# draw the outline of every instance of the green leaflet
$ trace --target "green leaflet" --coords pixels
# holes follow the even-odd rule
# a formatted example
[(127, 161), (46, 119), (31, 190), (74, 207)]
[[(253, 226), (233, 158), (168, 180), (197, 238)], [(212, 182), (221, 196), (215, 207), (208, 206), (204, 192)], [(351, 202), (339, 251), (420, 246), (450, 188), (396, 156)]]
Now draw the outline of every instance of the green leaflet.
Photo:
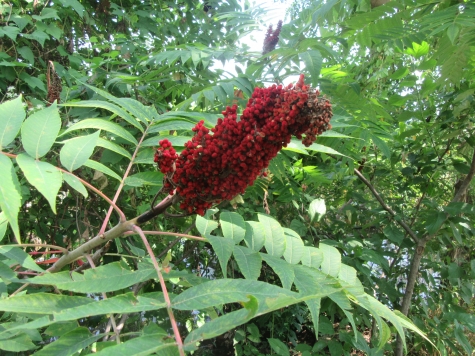
[(119, 345), (115, 345), (104, 349), (95, 353), (95, 355), (102, 356), (132, 355), (137, 356), (143, 356), (156, 353), (157, 355), (166, 356), (173, 356), (178, 355), (178, 350), (176, 344), (170, 340), (169, 336), (164, 333), (147, 335), (146, 335), (131, 339)]
[(32, 157), (37, 159), (40, 158), (49, 152), (56, 139), (61, 126), (61, 121), (56, 103), (54, 103), (49, 107), (36, 112), (25, 120), (22, 126), (21, 133), (23, 146), (28, 154)]
[(83, 165), (103, 173), (113, 178), (114, 178), (120, 182), (122, 181), (122, 178), (116, 173), (113, 170), (98, 162), (93, 160), (87, 159)]
[(340, 271), (341, 261), (341, 255), (335, 247), (331, 246), (321, 243), (319, 247), (323, 254), (323, 260), (321, 266), (322, 272), (334, 277), (338, 276)]
[(132, 270), (125, 264), (118, 262), (114, 262), (92, 269), (86, 270), (83, 274), (67, 271), (55, 273), (50, 273), (32, 278), (25, 281), (32, 283), (43, 285), (55, 285), (58, 289), (71, 291), (79, 293), (93, 293), (108, 292), (122, 289), (143, 281), (153, 278), (157, 274), (152, 265), (145, 265), (145, 267), (136, 271)]
[(244, 240), (247, 246), (255, 251), (259, 251), (264, 245), (265, 241), (265, 231), (263, 226), (260, 222), (252, 221), (246, 221), (246, 230)]
[[(297, 293), (275, 286), (268, 284), (264, 282), (235, 279), (224, 279), (220, 280), (215, 280), (192, 287), (173, 299), (172, 304), (172, 308), (180, 310), (189, 310), (206, 308), (226, 303), (239, 302), (245, 302), (249, 300), (249, 295), (256, 297), (260, 305), (263, 301), (271, 304), (282, 302), (277, 300), (280, 296), (297, 300), (299, 296)], [(265, 309), (266, 305), (261, 307)]]
[(16, 175), (10, 158), (4, 155), (0, 154), (0, 172), (3, 172), (0, 175), (0, 207), (11, 227), (18, 242), (21, 242), (21, 238), (19, 230), (18, 219), (18, 214), (21, 204), (21, 195), (17, 188), (19, 186), (18, 179)]
[(126, 185), (136, 187), (140, 187), (146, 185), (161, 186), (163, 183), (163, 175), (161, 172), (153, 171), (147, 171), (143, 172), (139, 172), (126, 178), (125, 183)]
[(260, 276), (262, 265), (262, 259), (259, 253), (252, 250), (252, 249), (242, 246), (234, 246), (233, 255), (242, 273), (246, 279), (255, 280)]
[(17, 135), (26, 116), (24, 108), (22, 104), (22, 96), (18, 96), (18, 97), (12, 100), (4, 102), (0, 105), (0, 117), (2, 118), (0, 121), (0, 149), (2, 149), (8, 145), (14, 140)]
[(304, 253), (304, 244), (300, 236), (294, 231), (285, 227), (284, 229), (286, 244), (286, 248), (283, 255), (286, 261), (292, 264), (296, 264), (300, 262), (302, 257)]
[(273, 218), (264, 214), (258, 214), (259, 220), (263, 226), (265, 234), (265, 243), (266, 251), (271, 255), (279, 257), (282, 256), (285, 250), (286, 244), (284, 232), (280, 224)]
[(62, 184), (62, 173), (54, 166), (48, 163), (35, 160), (26, 154), (21, 154), (17, 156), (16, 160), (28, 181), (47, 199), (53, 212), (56, 213), (56, 201), (57, 195)]
[(78, 178), (72, 174), (66, 173), (65, 172), (62, 176), (65, 182), (67, 183), (74, 189), (80, 193), (86, 198), (88, 197), (88, 193), (86, 188)]
[(35, 353), (35, 355), (42, 356), (67, 355), (71, 355), (87, 347), (105, 335), (99, 334), (92, 335), (90, 331), (85, 327), (80, 327), (76, 329), (63, 335), (57, 340), (47, 345), (39, 351)]
[(227, 274), (227, 265), (228, 261), (232, 254), (234, 247), (234, 243), (232, 239), (220, 236), (216, 236), (209, 234), (205, 234), (206, 239), (210, 242), (219, 260), (223, 275), (226, 276)]
[(61, 134), (64, 135), (76, 130), (85, 129), (97, 129), (106, 131), (111, 133), (135, 145), (139, 144), (131, 133), (118, 124), (108, 120), (104, 119), (86, 119), (81, 121), (80, 121), (70, 127)]
[(203, 217), (197, 214), (196, 219), (196, 227), (200, 233), (204, 236), (205, 236), (212, 233), (218, 226), (218, 222), (213, 220), (209, 218)]
[(75, 138), (67, 141), (63, 147), (60, 152), (60, 159), (62, 164), (65, 168), (71, 172), (75, 170), (80, 167), (86, 163), (93, 152), (100, 134), (100, 130), (92, 134)]
[(239, 214), (232, 212), (222, 212), (220, 215), (220, 221), (221, 227), (224, 237), (234, 240), (234, 244), (238, 244), (244, 239), (246, 228), (244, 220)]
[[(72, 102), (63, 104), (64, 106), (75, 107), (83, 107), (102, 108), (106, 109), (112, 112), (122, 118), (130, 124), (137, 128), (142, 132), (144, 131), (143, 128), (138, 121), (134, 118), (122, 108), (111, 103), (106, 101), (92, 100), (86, 100), (88, 101)], [(108, 96), (120, 100), (111, 95), (107, 93)], [(98, 91), (94, 87), (93, 90)]]

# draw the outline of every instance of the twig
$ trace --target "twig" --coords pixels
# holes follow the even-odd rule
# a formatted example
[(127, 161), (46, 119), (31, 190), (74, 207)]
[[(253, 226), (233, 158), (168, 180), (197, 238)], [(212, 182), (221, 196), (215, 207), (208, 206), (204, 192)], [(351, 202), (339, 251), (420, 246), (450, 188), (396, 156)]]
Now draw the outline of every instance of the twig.
[(459, 188), (455, 194), (454, 199), (453, 197), (452, 202), (460, 202), (465, 194), (475, 174), (475, 150), (474, 152), (469, 172), (463, 181)]
[(166, 287), (165, 281), (159, 267), (157, 260), (145, 235), (141, 228), (137, 226), (133, 226), (133, 229), (140, 235), (149, 255), (157, 273), (159, 279), (163, 294), (165, 302), (167, 306), (167, 310), (174, 333), (180, 356), (185, 356), (182, 339), (180, 333), (178, 329), (178, 325), (175, 319), (171, 305), (171, 301)]
[(121, 222), (125, 222), (126, 220), (125, 215), (120, 208), (118, 208), (116, 204), (109, 198), (105, 195), (98, 189), (86, 181), (75, 175), (65, 170), (58, 167), (56, 167), (56, 168), (64, 173), (69, 174), (74, 176), (78, 179), (87, 187), (93, 191), (100, 196), (110, 204), (112, 209), (114, 209), (118, 214)]
[(147, 127), (138, 143), (134, 152), (131, 158), (128, 166), (123, 176), (120, 184), (113, 199), (113, 203), (109, 209), (104, 220), (100, 230), (98, 234), (103, 234), (105, 231), (111, 215), (113, 206), (114, 206), (117, 201), (122, 190), (125, 184), (125, 181), (130, 172), (130, 171), (133, 166), (135, 159), (136, 156), (147, 133), (148, 127)]
[(68, 250), (62, 247), (56, 246), (57, 245), (45, 244), (9, 244), (9, 246), (28, 247), (37, 247), (52, 248), (57, 249), (57, 250), (67, 254), (68, 252)]
[[(390, 208), (384, 201), (379, 194), (368, 180), (356, 169), (354, 169), (354, 172), (363, 183), (369, 188), (373, 195), (378, 201), (385, 211), (386, 210), (393, 218), (397, 215), (395, 211)], [(419, 239), (413, 231), (404, 221), (397, 219), (394, 220), (410, 235), (414, 242), (419, 243)]]

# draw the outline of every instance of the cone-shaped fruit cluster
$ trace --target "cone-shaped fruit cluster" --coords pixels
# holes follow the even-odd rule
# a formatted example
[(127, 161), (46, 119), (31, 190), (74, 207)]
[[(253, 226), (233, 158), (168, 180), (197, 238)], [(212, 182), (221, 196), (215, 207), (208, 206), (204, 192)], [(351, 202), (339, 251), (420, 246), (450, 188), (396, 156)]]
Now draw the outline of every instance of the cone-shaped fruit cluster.
[(166, 174), (165, 188), (170, 194), (174, 192), (182, 198), (180, 208), (189, 213), (197, 213), (201, 215), (215, 203), (225, 200), (230, 200), (236, 195), (245, 191), (246, 187), (252, 184), (282, 148), (290, 142), (292, 134), (301, 140), (307, 146), (311, 145), (318, 135), (331, 128), (329, 122), (332, 116), (331, 104), (327, 99), (318, 97), (318, 92), (309, 92), (309, 87), (304, 84), (304, 78), (302, 74), (297, 84), (285, 87), (274, 85), (268, 88), (256, 88), (239, 120), (236, 113), (237, 109), (236, 105), (223, 111), (224, 119), (218, 119), (217, 126), (208, 131), (201, 120), (193, 129), (195, 136), (185, 144), (185, 148), (176, 160), (173, 159), (175, 152), (168, 140), (162, 140), (154, 158), (161, 171)]
[(264, 40), (263, 50), (262, 54), (265, 54), (274, 50), (279, 40), (279, 36), (281, 31), (282, 25), (282, 21), (280, 20), (277, 25), (276, 29), (274, 32), (272, 25), (269, 26)]

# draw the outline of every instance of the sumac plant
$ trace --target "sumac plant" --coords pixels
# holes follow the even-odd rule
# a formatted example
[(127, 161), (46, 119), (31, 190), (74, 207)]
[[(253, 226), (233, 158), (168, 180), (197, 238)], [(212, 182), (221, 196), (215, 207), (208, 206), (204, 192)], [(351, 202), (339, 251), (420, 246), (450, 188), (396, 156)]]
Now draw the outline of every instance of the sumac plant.
[[(308, 87), (302, 75), (296, 85), (256, 88), (240, 116), (236, 105), (227, 108), (221, 116), (199, 112), (170, 111), (163, 114), (131, 98), (117, 98), (97, 88), (87, 87), (98, 99), (63, 103), (61, 111), (57, 103), (26, 115), (21, 95), (0, 105), (0, 234), (6, 244), (0, 247), (1, 292), (0, 308), (3, 312), (0, 327), (0, 348), (6, 352), (35, 352), (39, 355), (65, 355), (80, 354), (111, 355), (183, 354), (197, 349), (204, 340), (219, 336), (261, 315), (299, 303), (305, 304), (312, 319), (314, 331), (318, 336), (320, 302), (328, 297), (342, 310), (350, 329), (357, 330), (354, 311), (363, 307), (373, 315), (381, 349), (397, 333), (404, 338), (403, 327), (422, 334), (405, 316), (384, 306), (365, 291), (353, 267), (343, 264), (339, 250), (323, 241), (317, 246), (305, 245), (298, 233), (283, 226), (271, 216), (259, 212), (256, 220), (248, 221), (223, 205), (267, 174), (266, 167), (284, 146), (301, 142), (311, 150), (315, 138), (329, 128), (332, 114), (330, 102)], [(220, 263), (223, 279), (216, 272), (207, 278), (197, 271), (204, 265), (190, 266), (184, 251), (179, 262), (168, 250), (178, 242), (186, 250), (188, 241), (195, 241)], [(67, 122), (63, 109), (81, 113), (85, 110), (102, 110), (103, 117), (82, 118), (76, 122)], [(40, 213), (45, 198), (58, 219), (42, 220)], [(261, 270), (265, 264), (281, 281), (262, 281)], [(142, 197), (141, 214), (132, 218), (127, 215)], [(314, 219), (323, 212), (312, 202), (308, 218)], [(163, 249), (163, 238), (179, 238)], [(189, 227), (173, 225), (173, 220), (192, 223)], [(193, 136), (186, 139), (190, 123), (194, 123)], [(88, 221), (102, 221), (82, 229), (88, 215)], [(107, 161), (107, 151), (120, 159)], [(204, 315), (204, 322), (196, 323), (196, 315)], [(355, 343), (362, 342), (354, 331)], [(160, 174), (152, 164), (158, 162)]]

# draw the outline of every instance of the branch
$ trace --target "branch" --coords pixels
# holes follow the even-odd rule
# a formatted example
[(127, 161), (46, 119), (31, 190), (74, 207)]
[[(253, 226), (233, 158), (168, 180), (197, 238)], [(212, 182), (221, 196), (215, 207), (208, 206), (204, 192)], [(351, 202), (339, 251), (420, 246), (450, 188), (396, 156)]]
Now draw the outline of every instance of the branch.
[[(368, 180), (356, 169), (354, 169), (354, 172), (358, 177), (371, 191), (373, 195), (378, 201), (385, 211), (386, 210), (393, 218), (397, 215), (395, 211), (390, 208), (384, 201), (379, 194)], [(414, 241), (414, 242), (419, 243), (419, 239), (413, 231), (405, 222), (401, 220), (395, 219), (395, 220), (409, 235)]]
[[(144, 223), (161, 214), (179, 198), (178, 196), (174, 196), (168, 195), (163, 201), (158, 204), (151, 210), (135, 218), (128, 221), (122, 221), (117, 225), (108, 231), (98, 235), (93, 238), (69, 253), (65, 253), (55, 264), (46, 271), (53, 273), (60, 271), (65, 266), (85, 255), (90, 251), (95, 248), (122, 235), (127, 232), (134, 230), (134, 227)], [(104, 252), (101, 248), (91, 257), (95, 261), (101, 257)], [(153, 234), (159, 234), (159, 232), (150, 232)], [(201, 239), (201, 238), (192, 236), (192, 238)], [(183, 237), (188, 237), (192, 235), (187, 235)], [(82, 269), (89, 267), (87, 266), (81, 268)]]
[(180, 197), (176, 195), (169, 195), (165, 198), (158, 204), (150, 210), (142, 214), (138, 217), (131, 220), (132, 223), (136, 225), (141, 225), (149, 221), (155, 217), (165, 212), (165, 210), (176, 202), (180, 199)]
[(472, 161), (469, 172), (463, 181), (452, 200), (452, 202), (460, 202), (466, 193), (471, 181), (473, 178), (475, 174), (475, 150), (472, 159)]
[(51, 267), (47, 271), (52, 273), (57, 272), (66, 265), (71, 263), (77, 259), (83, 256), (91, 250), (103, 244), (108, 241), (112, 240), (122, 235), (123, 233), (132, 229), (134, 225), (129, 221), (121, 222), (113, 228), (103, 234), (98, 235), (93, 238), (85, 243), (74, 250), (64, 255)]

